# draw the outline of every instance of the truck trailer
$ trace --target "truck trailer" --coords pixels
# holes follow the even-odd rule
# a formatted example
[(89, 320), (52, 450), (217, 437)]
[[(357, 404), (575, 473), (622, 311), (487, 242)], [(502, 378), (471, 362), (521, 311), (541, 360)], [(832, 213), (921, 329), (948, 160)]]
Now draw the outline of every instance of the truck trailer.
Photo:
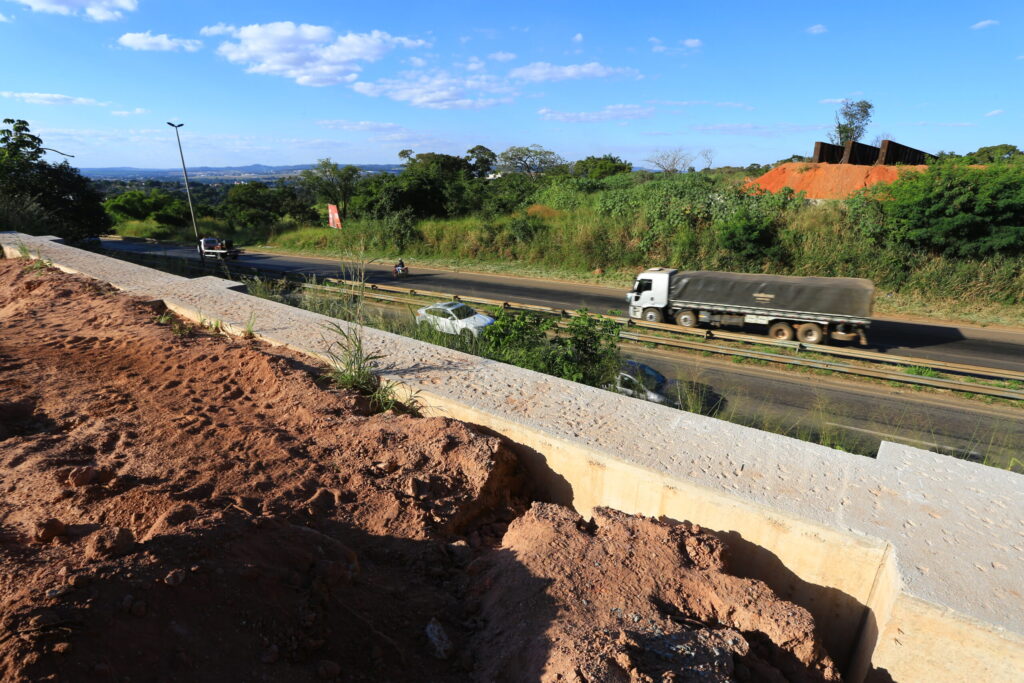
[(867, 343), (866, 331), (869, 327), (874, 295), (874, 286), (871, 280), (856, 278), (783, 276), (706, 271), (680, 271), (669, 268), (651, 268), (638, 275), (632, 290), (626, 295), (629, 317), (656, 323), (671, 321), (684, 327), (758, 324), (766, 326), (768, 336), (778, 340), (793, 340), (816, 344), (826, 343), (829, 338), (845, 341), (858, 339), (862, 345)]

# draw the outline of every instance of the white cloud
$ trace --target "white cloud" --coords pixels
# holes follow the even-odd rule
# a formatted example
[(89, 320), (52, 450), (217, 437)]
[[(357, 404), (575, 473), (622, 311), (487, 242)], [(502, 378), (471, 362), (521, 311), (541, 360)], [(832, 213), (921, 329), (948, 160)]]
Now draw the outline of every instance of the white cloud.
[(828, 30), (826, 26), (822, 24), (815, 24), (805, 29), (807, 33), (814, 35), (818, 35), (826, 33)]
[(585, 123), (618, 120), (632, 120), (650, 117), (655, 110), (651, 107), (644, 107), (637, 105), (609, 105), (596, 112), (561, 112), (545, 108), (539, 109), (538, 114), (545, 120), (572, 123)]
[(976, 123), (964, 122), (937, 122), (919, 121), (909, 124), (914, 126), (925, 127), (931, 126), (936, 127), (975, 127)]
[(577, 33), (571, 38), (572, 42), (579, 43), (583, 42), (584, 38), (582, 34), (583, 33)]
[(149, 30), (144, 33), (125, 33), (117, 41), (120, 45), (134, 50), (149, 51), (171, 51), (184, 50), (188, 52), (195, 52), (201, 48), (202, 42), (197, 40), (178, 38), (171, 38), (166, 34), (152, 35)]
[(711, 106), (723, 108), (732, 108), (750, 110), (756, 109), (748, 104), (740, 102), (726, 101), (691, 100), (687, 101), (665, 100), (650, 100), (649, 103), (671, 106), (681, 106), (685, 107), (692, 106)]
[(683, 47), (675, 47), (667, 45), (659, 38), (655, 37), (649, 37), (648, 41), (651, 45), (652, 52), (664, 54), (684, 54), (690, 51), (696, 50), (703, 46), (703, 40), (696, 38), (690, 38), (681, 40), (677, 43)]
[(510, 61), (515, 59), (517, 55), (511, 52), (499, 51), (488, 55), (488, 59), (495, 61), (501, 62), (505, 62)]
[(515, 68), (508, 74), (511, 78), (527, 82), (542, 82), (593, 77), (600, 78), (617, 75), (639, 77), (639, 72), (631, 68), (618, 68), (605, 66), (596, 62), (578, 65), (557, 66), (546, 62), (535, 62), (523, 67)]
[(348, 131), (372, 133), (365, 139), (370, 142), (412, 143), (421, 144), (431, 142), (436, 142), (436, 139), (428, 135), (408, 129), (398, 124), (386, 122), (338, 120), (323, 120), (316, 123), (321, 126)]
[(358, 81), (352, 84), (352, 89), (362, 94), (373, 97), (384, 96), (396, 101), (407, 102), (413, 106), (432, 109), (478, 109), (509, 101), (510, 88), (493, 76), (484, 74), (474, 74), (464, 77), (453, 76), (444, 71), (430, 72), (413, 71), (402, 73), (399, 78), (381, 79), (375, 82)]
[(91, 98), (76, 97), (60, 94), (21, 92), (0, 91), (0, 97), (18, 100), (28, 104), (55, 105), (73, 104), (78, 105), (107, 106), (108, 103), (103, 103)]
[(413, 56), (408, 59), (409, 64), (417, 68), (421, 68), (426, 66), (427, 62), (424, 58)]
[(140, 108), (136, 108), (132, 110), (127, 110), (111, 111), (111, 114), (117, 116), (123, 116), (140, 115), (149, 113), (148, 109)]
[(819, 103), (824, 104), (840, 104), (845, 102), (847, 100), (844, 98), (826, 98), (819, 100)]
[(200, 34), (204, 36), (233, 35), (237, 31), (237, 27), (222, 22), (214, 25), (202, 27), (200, 30)]
[(348, 33), (337, 37), (330, 27), (305, 24), (298, 25), (289, 21), (245, 26), (237, 28), (220, 24), (202, 29), (202, 35), (229, 35), (238, 42), (224, 41), (216, 51), (231, 62), (246, 65), (246, 72), (280, 76), (292, 79), (300, 85), (323, 86), (355, 81), (362, 67), (357, 63), (377, 61), (390, 51), (398, 47), (411, 48), (427, 46), (427, 41), (391, 35), (385, 32), (376, 30), (366, 33)]
[(96, 21), (109, 21), (121, 18), (123, 12), (136, 11), (138, 4), (137, 0), (12, 0), (27, 6), (34, 11), (67, 15), (76, 15), (84, 11), (87, 16)]
[(466, 69), (470, 71), (478, 71), (484, 69), (486, 64), (476, 56), (470, 58), (468, 62), (465, 66)]
[(988, 19), (986, 20), (980, 21), (970, 26), (971, 30), (977, 30), (986, 28), (997, 25), (999, 22), (996, 20)]
[(1004, 110), (1000, 109), (996, 109), (989, 112), (984, 115), (986, 117), (991, 117), (999, 115), (1004, 113)]
[(746, 123), (741, 124), (721, 124), (699, 125), (693, 126), (694, 130), (705, 132), (745, 136), (768, 137), (774, 137), (790, 133), (797, 133), (821, 130), (829, 127), (824, 125), (815, 125), (782, 123), (769, 125)]
[(317, 122), (317, 125), (329, 128), (349, 131), (368, 132), (389, 132), (402, 129), (400, 125), (394, 123), (384, 122), (340, 120), (322, 120)]
[(0, 14), (0, 23), (4, 23), (13, 21), (13, 19), (6, 16), (1, 13)]

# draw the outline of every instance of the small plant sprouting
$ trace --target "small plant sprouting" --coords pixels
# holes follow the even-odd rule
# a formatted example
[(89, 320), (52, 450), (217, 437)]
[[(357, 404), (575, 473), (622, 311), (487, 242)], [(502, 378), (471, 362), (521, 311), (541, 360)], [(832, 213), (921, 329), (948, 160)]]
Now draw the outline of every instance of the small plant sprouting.
[(170, 323), (171, 330), (174, 335), (178, 337), (189, 337), (193, 335), (194, 329), (192, 325), (181, 321), (175, 317), (172, 316)]
[(242, 336), (246, 339), (251, 339), (255, 338), (255, 328), (256, 316), (254, 311), (251, 311), (244, 326)]
[(330, 365), (329, 377), (339, 388), (352, 390), (368, 397), (372, 412), (382, 412), (401, 409), (413, 415), (420, 415), (420, 405), (415, 393), (403, 402), (398, 399), (399, 384), (383, 379), (373, 370), (383, 355), (368, 352), (364, 345), (360, 329), (355, 326), (348, 328), (332, 322), (324, 325), (325, 329), (337, 337), (333, 341), (328, 342), (325, 354)]
[(22, 242), (19, 242), (18, 247), (19, 258), (27, 261), (33, 259), (29, 249), (27, 245)]
[(174, 320), (174, 316), (169, 311), (165, 311), (162, 313), (154, 317), (154, 322), (159, 325), (166, 325), (170, 324)]

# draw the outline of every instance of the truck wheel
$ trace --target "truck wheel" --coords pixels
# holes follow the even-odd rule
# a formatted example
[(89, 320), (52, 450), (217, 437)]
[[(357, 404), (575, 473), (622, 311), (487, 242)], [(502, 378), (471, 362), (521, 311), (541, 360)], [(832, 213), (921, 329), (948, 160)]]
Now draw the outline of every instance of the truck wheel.
[(664, 320), (663, 312), (659, 309), (655, 308), (647, 308), (643, 310), (642, 317), (645, 321), (653, 323), (662, 323)]
[(798, 327), (797, 337), (799, 341), (810, 344), (819, 344), (823, 343), (824, 337), (823, 331), (821, 326), (815, 323), (804, 323)]
[(697, 327), (699, 321), (698, 316), (693, 310), (680, 310), (675, 315), (675, 320), (676, 324), (682, 327)]
[(794, 331), (792, 326), (788, 323), (779, 321), (774, 323), (769, 327), (768, 336), (776, 340), (787, 341), (794, 339)]

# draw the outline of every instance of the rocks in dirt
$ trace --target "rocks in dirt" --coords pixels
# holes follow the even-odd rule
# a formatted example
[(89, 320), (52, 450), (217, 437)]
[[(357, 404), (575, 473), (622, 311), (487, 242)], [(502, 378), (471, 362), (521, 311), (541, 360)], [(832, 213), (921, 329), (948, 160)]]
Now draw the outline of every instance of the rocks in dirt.
[(452, 651), (452, 643), (440, 622), (434, 616), (427, 625), (425, 631), (428, 641), (431, 647), (431, 652), (434, 657), (441, 660), (448, 659)]
[(142, 542), (147, 542), (159, 535), (173, 531), (174, 529), (195, 518), (198, 514), (196, 507), (191, 504), (186, 503), (176, 505), (159, 516), (142, 537)]
[[(503, 550), (475, 561), (467, 570), (473, 577), (474, 592), (480, 595), (480, 617), (486, 626), (472, 640), (477, 679), (493, 680), (513, 668), (519, 673), (507, 680), (535, 680), (543, 673), (545, 677), (609, 681), (662, 680), (683, 672), (710, 681), (730, 681), (736, 665), (757, 672), (757, 680), (838, 680), (837, 672), (815, 636), (813, 621), (805, 610), (779, 599), (763, 583), (722, 573), (723, 543), (687, 524), (667, 523), (598, 507), (591, 523), (586, 523), (569, 508), (536, 502), (526, 514), (511, 523), (502, 543)], [(740, 632), (758, 637), (756, 653)]]
[(184, 582), (187, 573), (181, 569), (173, 569), (164, 577), (163, 581), (166, 585), (173, 586), (177, 586)]
[(74, 487), (83, 487), (91, 485), (105, 485), (113, 479), (115, 474), (112, 470), (90, 466), (73, 467), (67, 475), (67, 483)]
[(39, 543), (49, 543), (56, 537), (65, 535), (67, 532), (67, 526), (62, 522), (55, 518), (51, 518), (38, 522), (34, 525), (33, 536), (33, 540)]
[(118, 557), (133, 551), (135, 544), (135, 539), (131, 531), (122, 527), (105, 527), (91, 534), (86, 541), (85, 550), (85, 556), (87, 560), (95, 560)]

